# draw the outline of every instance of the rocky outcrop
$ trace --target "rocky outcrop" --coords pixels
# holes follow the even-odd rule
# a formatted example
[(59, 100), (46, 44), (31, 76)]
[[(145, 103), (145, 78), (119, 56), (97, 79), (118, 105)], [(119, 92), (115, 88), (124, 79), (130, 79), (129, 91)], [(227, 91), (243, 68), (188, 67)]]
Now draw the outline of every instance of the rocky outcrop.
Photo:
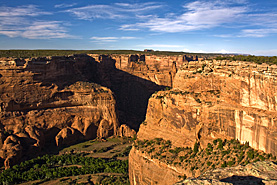
[(177, 183), (174, 185), (199, 184), (216, 185), (239, 184), (250, 184), (257, 185), (261, 184), (270, 185), (277, 184), (277, 166), (275, 163), (271, 162), (255, 162), (257, 163), (252, 163), (245, 166), (240, 166), (232, 167), (221, 169), (217, 169), (212, 171), (208, 171), (201, 175), (197, 178), (189, 178), (183, 181)]
[[(149, 100), (147, 112), (145, 121), (141, 125), (137, 137), (140, 140), (151, 140), (157, 138), (162, 138), (165, 140), (170, 140), (173, 146), (178, 147), (193, 147), (195, 142), (199, 142), (201, 148), (205, 148), (209, 142), (217, 138), (228, 139), (234, 138), (243, 143), (248, 142), (253, 148), (277, 155), (276, 150), (277, 142), (276, 138), (277, 126), (277, 117), (276, 106), (277, 101), (276, 66), (258, 65), (244, 62), (210, 61), (185, 62), (181, 70), (180, 68), (174, 78), (173, 89), (166, 91), (161, 91), (152, 95)], [(163, 183), (165, 181), (162, 177), (170, 173), (175, 175), (171, 177), (172, 183), (176, 180), (178, 176), (184, 174), (184, 169), (176, 169), (172, 171), (172, 167), (165, 165), (161, 165), (160, 160), (145, 160), (145, 155), (135, 149), (130, 152), (130, 174), (131, 184), (146, 184), (147, 179), (157, 179), (158, 184)], [(147, 169), (149, 173), (141, 173)], [(160, 173), (152, 173), (152, 170), (158, 172)]]
[(66, 127), (68, 128), (64, 128), (56, 135), (55, 139), (56, 141), (56, 145), (60, 147), (63, 146), (68, 146), (74, 144), (83, 140), (84, 139), (82, 134), (77, 130), (74, 129), (70, 127)]
[(97, 72), (98, 64), (93, 58), (81, 55), (82, 56), (60, 57), (53, 57), (25, 60), (25, 64), (20, 60), (6, 66), (1, 66), (0, 104), (1, 106), (1, 141), (0, 157), (5, 160), (5, 166), (8, 167), (20, 161), (39, 153), (42, 150), (47, 152), (48, 148), (55, 146), (66, 146), (84, 140), (116, 135), (119, 124), (117, 117), (115, 97), (111, 90), (95, 83), (100, 81)]
[(118, 134), (116, 135), (123, 137), (123, 136), (128, 137), (134, 137), (135, 134), (136, 136), (136, 132), (132, 129), (126, 125), (124, 124), (122, 124), (118, 130)]
[(22, 151), (22, 146), (20, 141), (18, 137), (11, 135), (6, 138), (0, 151), (0, 157), (4, 159), (5, 159), (4, 164), (6, 169), (11, 167), (15, 162), (20, 160)]
[(179, 181), (182, 179), (180, 176), (188, 172), (186, 169), (179, 167), (180, 168), (159, 161), (158, 159), (154, 159), (150, 157), (146, 154), (138, 150), (133, 147), (130, 152), (129, 157), (129, 174), (130, 184), (136, 184), (143, 185), (152, 184), (169, 185)]

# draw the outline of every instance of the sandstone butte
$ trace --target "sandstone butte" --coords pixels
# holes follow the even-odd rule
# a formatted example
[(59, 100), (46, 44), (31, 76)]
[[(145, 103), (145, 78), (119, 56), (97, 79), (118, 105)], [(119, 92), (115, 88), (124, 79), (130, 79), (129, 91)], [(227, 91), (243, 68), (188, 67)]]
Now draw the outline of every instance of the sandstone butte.
[[(13, 59), (9, 58), (1, 59), (0, 71), (1, 109), (0, 156), (7, 168), (31, 155), (55, 146), (60, 147), (84, 140), (115, 135), (124, 136), (132, 136), (138, 130), (137, 138), (141, 140), (159, 138), (172, 141), (173, 146), (192, 146), (197, 140), (203, 148), (211, 141), (216, 138), (237, 139), (242, 143), (248, 141), (253, 148), (276, 155), (276, 124), (277, 120), (276, 109), (276, 85), (277, 67), (243, 62), (218, 61), (189, 56), (119, 55), (100, 55), (90, 54), (61, 57), (53, 57), (22, 59)], [(173, 184), (179, 180), (178, 176), (184, 174), (185, 169), (177, 169), (160, 161), (146, 160), (147, 156), (133, 147), (129, 156), (129, 175), (131, 184), (145, 184), (149, 183), (168, 184)], [(166, 87), (173, 89), (160, 91)]]
[[(233, 62), (225, 61), (206, 60), (202, 61), (196, 61), (184, 62), (176, 74), (173, 80), (173, 88), (170, 90), (160, 91), (153, 94), (149, 100), (146, 117), (145, 121), (141, 124), (137, 135), (137, 139), (142, 140), (152, 140), (156, 138), (160, 138), (171, 141), (172, 145), (176, 147), (193, 147), (195, 142), (199, 142), (201, 148), (205, 148), (207, 144), (217, 138), (228, 139), (237, 139), (242, 143), (249, 142), (249, 145), (255, 149), (270, 153), (276, 156), (277, 152), (276, 148), (277, 140), (276, 134), (277, 128), (277, 83), (276, 79), (277, 75), (277, 66), (259, 65), (246, 62)], [(133, 147), (129, 156), (129, 176), (131, 184), (173, 184), (179, 181), (184, 174), (188, 177), (196, 177), (197, 175), (189, 173), (189, 170), (183, 167), (167, 164), (162, 161), (150, 158), (148, 154), (143, 152)], [(277, 176), (276, 170), (274, 175)]]

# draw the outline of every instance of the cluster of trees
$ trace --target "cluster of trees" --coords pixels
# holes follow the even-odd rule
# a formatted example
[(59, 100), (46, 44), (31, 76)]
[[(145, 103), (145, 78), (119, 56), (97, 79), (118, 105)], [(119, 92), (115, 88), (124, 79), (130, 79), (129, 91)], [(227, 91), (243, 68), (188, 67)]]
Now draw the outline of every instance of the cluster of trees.
[(121, 176), (106, 176), (101, 180), (100, 184), (105, 185), (130, 185), (129, 180), (128, 174), (125, 174)]
[(249, 56), (241, 55), (236, 55), (234, 56), (220, 56), (216, 57), (216, 60), (222, 60), (239, 61), (244, 61), (253, 62), (259, 64), (266, 63), (270, 65), (277, 64), (277, 56), (269, 57), (265, 56), (261, 56), (247, 55)]
[(79, 175), (101, 173), (115, 173), (128, 174), (128, 161), (124, 161), (112, 159), (103, 159), (99, 158), (85, 157), (81, 155), (73, 155), (67, 154), (65, 155), (47, 155), (23, 162), (18, 165), (15, 165), (11, 168), (3, 171), (0, 175), (0, 181), (3, 184), (9, 184), (21, 183), (27, 181), (32, 181), (42, 179), (52, 179), (69, 176), (74, 176)]
[(148, 154), (151, 158), (160, 160), (167, 164), (171, 164), (191, 169), (191, 171), (200, 170), (200, 172), (204, 172), (209, 169), (213, 169), (223, 167), (239, 165), (245, 165), (252, 162), (263, 161), (265, 160), (270, 161), (276, 161), (276, 157), (271, 154), (267, 154), (261, 151), (255, 150), (249, 146), (249, 143), (242, 144), (237, 140), (234, 139), (230, 140), (223, 140), (219, 138), (208, 144), (206, 148), (200, 148), (199, 142), (195, 142), (193, 148), (189, 147), (172, 147), (170, 140), (166, 141), (160, 138), (156, 138), (152, 140), (135, 140), (134, 147), (144, 153)]

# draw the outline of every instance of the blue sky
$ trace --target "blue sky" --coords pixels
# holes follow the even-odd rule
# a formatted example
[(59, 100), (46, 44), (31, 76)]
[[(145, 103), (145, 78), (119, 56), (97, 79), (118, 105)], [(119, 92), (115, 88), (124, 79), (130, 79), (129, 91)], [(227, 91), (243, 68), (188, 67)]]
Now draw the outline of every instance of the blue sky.
[(0, 49), (130, 49), (141, 50), (146, 49), (194, 52), (218, 52), (227, 53), (231, 52), (259, 55), (277, 55), (277, 0), (212, 0), (208, 1), (196, 0), (149, 1), (141, 0), (119, 0), (115, 1), (85, 0), (74, 1), (50, 0), (45, 1), (31, 0), (0, 0)]

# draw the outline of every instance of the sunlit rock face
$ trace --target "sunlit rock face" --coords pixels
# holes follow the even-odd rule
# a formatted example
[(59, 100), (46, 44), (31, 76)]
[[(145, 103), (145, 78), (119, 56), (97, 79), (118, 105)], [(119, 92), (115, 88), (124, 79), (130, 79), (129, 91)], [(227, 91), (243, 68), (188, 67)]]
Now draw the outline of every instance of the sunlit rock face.
[(54, 146), (61, 147), (85, 140), (112, 136), (117, 134), (119, 126), (116, 111), (116, 104), (114, 96), (111, 90), (95, 83), (100, 81), (97, 73), (98, 63), (91, 57), (84, 55), (61, 57), (35, 58), (27, 60), (16, 60), (8, 64), (2, 63), (0, 71), (1, 76), (0, 80), (1, 98), (0, 96), (1, 112), (1, 143), (0, 156), (4, 161), (6, 168), (28, 157), (38, 154), (42, 150), (45, 152)]
[[(243, 62), (211, 61), (195, 61), (191, 62), (185, 62), (181, 69), (178, 70), (173, 82), (173, 89), (153, 94), (149, 100), (146, 117), (145, 121), (141, 125), (137, 137), (139, 140), (161, 138), (165, 140), (170, 140), (174, 146), (192, 147), (196, 141), (200, 142), (201, 147), (205, 147), (208, 143), (217, 138), (228, 139), (234, 138), (243, 143), (248, 142), (253, 148), (277, 155), (276, 147), (277, 143), (276, 137), (277, 129), (277, 103), (277, 86), (276, 82), (277, 70), (276, 66), (259, 65)], [(131, 184), (145, 184), (149, 181), (153, 183), (163, 184), (163, 176), (166, 176), (170, 170), (172, 183), (181, 175), (186, 172), (179, 169), (172, 170), (171, 166), (163, 165), (159, 160), (146, 160), (144, 154), (133, 148), (130, 154), (130, 174)], [(148, 179), (157, 179), (152, 181)]]
[(275, 163), (271, 162), (259, 162), (255, 163), (249, 164), (245, 166), (239, 166), (226, 168), (222, 169), (218, 169), (206, 172), (198, 177), (199, 178), (190, 178), (177, 183), (174, 185), (190, 185), (195, 184), (218, 185), (241, 184), (264, 184), (268, 185), (275, 184), (277, 183), (276, 173), (277, 169), (277, 165)]
[(218, 134), (234, 138), (244, 142), (248, 141), (253, 148), (262, 150), (268, 153), (272, 153), (276, 156), (276, 127), (277, 119), (276, 115), (277, 111), (277, 80), (276, 82), (277, 73), (276, 66), (259, 65), (242, 62), (221, 62), (216, 61), (212, 62), (194, 62), (194, 64), (188, 63), (183, 68), (176, 76), (174, 83), (174, 87), (183, 91), (188, 91), (196, 93), (206, 92), (217, 93), (217, 100), (210, 101), (212, 105), (205, 106), (210, 103), (206, 99), (204, 104), (201, 101), (201, 108), (204, 110), (199, 110), (200, 120), (203, 124), (211, 123), (219, 126)]

